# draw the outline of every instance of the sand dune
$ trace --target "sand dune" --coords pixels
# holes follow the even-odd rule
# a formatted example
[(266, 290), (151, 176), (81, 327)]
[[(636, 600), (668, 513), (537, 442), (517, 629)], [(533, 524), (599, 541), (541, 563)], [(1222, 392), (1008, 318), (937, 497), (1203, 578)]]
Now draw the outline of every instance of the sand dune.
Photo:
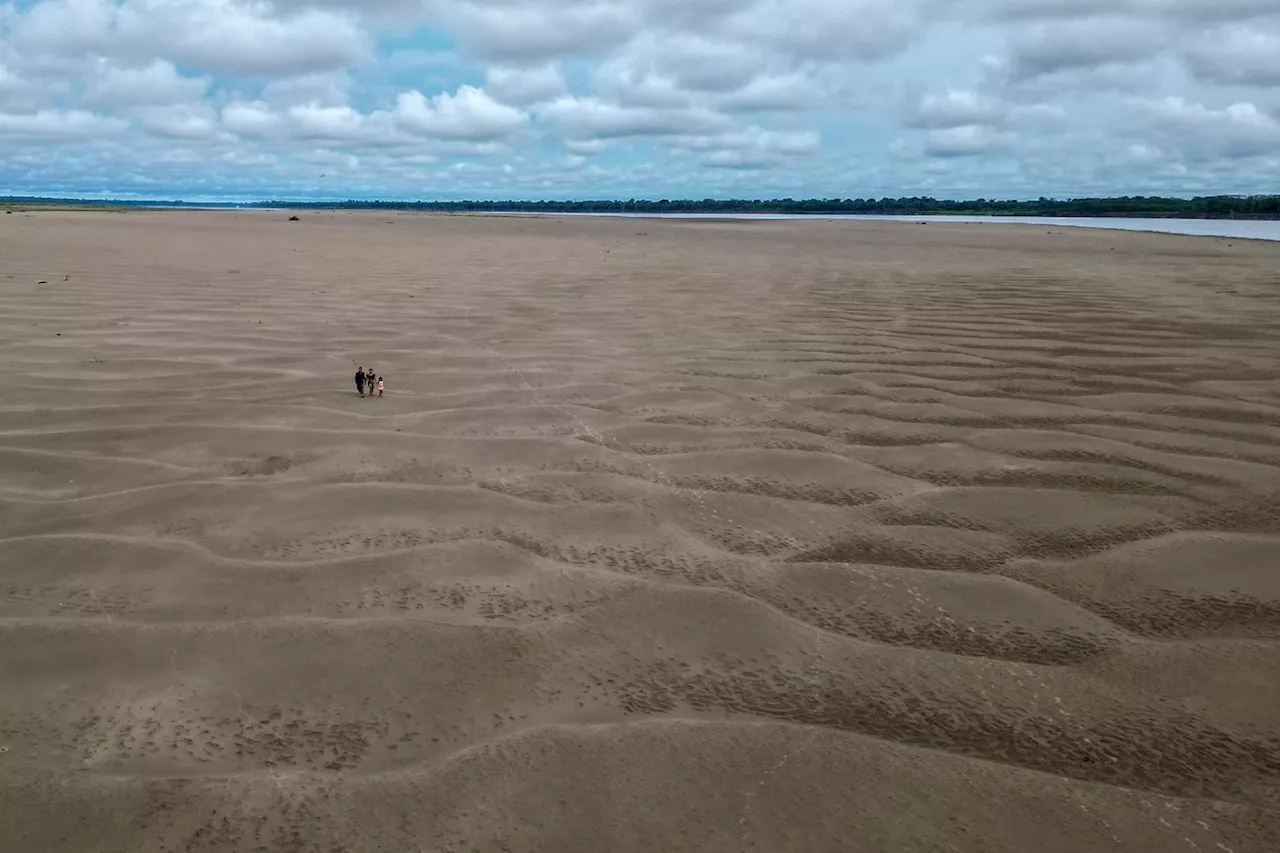
[[(1280, 296), (1280, 249), (1264, 243), (1094, 231), (912, 223), (651, 222), (515, 217), (421, 217), (338, 213), (73, 213), (7, 217), (0, 237), (0, 775), (0, 849), (20, 851), (676, 850), (1257, 851), (1280, 850)], [(384, 399), (358, 399), (350, 378), (359, 363), (388, 377)]]

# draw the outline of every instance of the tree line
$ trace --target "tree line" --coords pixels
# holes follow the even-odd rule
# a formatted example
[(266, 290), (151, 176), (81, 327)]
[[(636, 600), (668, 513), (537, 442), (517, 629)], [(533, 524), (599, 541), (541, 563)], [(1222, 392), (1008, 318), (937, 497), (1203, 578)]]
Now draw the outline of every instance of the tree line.
[(377, 200), (228, 202), (219, 204), (154, 201), (18, 197), (0, 198), (0, 207), (18, 204), (108, 207), (244, 207), (248, 208), (412, 210), (436, 212), (539, 213), (723, 214), (866, 215), (889, 216), (952, 215), (1083, 217), (1142, 217), (1240, 219), (1280, 219), (1280, 195), (1218, 196), (1187, 197), (1133, 196), (1059, 199), (1043, 197), (1033, 200), (995, 199), (951, 200), (917, 196), (895, 198), (761, 199), (506, 200), (418, 201)]
[(831, 199), (722, 199), (538, 200), (388, 201), (366, 200), (286, 202), (261, 202), (248, 206), (286, 208), (412, 210), (442, 212), (597, 213), (670, 214), (691, 213), (830, 215), (968, 215), (1001, 216), (1230, 218), (1247, 219), (1280, 219), (1280, 195), (1184, 197), (1180, 198), (1148, 196), (1061, 199), (1011, 200), (988, 199), (950, 200), (925, 197)]

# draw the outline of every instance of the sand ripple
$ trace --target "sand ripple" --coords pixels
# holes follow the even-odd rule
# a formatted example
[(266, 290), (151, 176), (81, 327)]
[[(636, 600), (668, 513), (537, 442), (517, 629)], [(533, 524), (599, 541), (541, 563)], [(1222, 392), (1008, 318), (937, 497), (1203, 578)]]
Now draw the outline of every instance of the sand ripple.
[[(0, 349), (0, 849), (9, 850), (618, 850), (1280, 850), (1280, 310), (1274, 245), (1156, 235), (935, 224), (645, 222), (503, 218), (312, 214), (293, 224), (273, 213), (40, 213), (0, 230)], [(386, 374), (389, 397), (361, 401), (349, 386), (357, 362)]]

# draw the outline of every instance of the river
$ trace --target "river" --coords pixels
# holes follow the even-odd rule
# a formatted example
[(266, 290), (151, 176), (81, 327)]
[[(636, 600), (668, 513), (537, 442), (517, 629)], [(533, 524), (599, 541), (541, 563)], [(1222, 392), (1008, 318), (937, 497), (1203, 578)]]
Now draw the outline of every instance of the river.
[(1065, 217), (977, 216), (896, 216), (817, 214), (811, 215), (728, 213), (549, 213), (532, 215), (577, 216), (603, 216), (635, 218), (774, 220), (798, 220), (803, 219), (926, 222), (943, 222), (982, 223), (1099, 228), (1187, 235), (1280, 241), (1280, 220), (1177, 219), (1173, 218)]

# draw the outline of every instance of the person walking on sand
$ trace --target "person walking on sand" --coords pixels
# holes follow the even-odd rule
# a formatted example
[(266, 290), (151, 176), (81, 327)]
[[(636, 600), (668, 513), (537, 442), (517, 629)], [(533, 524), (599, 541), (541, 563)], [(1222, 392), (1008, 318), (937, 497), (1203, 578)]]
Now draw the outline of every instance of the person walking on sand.
[(371, 399), (374, 395), (375, 375), (371, 367), (367, 372), (368, 395)]
[(384, 387), (384, 381), (383, 377), (378, 377), (377, 382), (377, 393), (379, 397), (383, 397)]
[(355, 384), (360, 397), (364, 397), (365, 386), (367, 377), (362, 366), (358, 368), (358, 369), (355, 375)]

